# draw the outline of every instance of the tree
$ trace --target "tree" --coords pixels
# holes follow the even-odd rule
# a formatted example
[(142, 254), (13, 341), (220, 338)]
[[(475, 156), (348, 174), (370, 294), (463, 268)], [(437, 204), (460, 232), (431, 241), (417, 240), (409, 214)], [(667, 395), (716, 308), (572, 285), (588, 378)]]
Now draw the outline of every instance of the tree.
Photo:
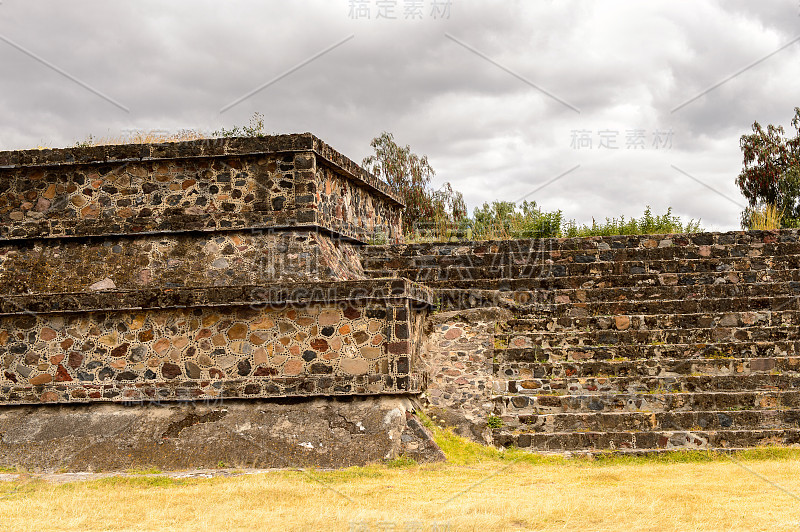
[(752, 127), (754, 133), (740, 137), (740, 145), (743, 155), (743, 168), (735, 181), (750, 205), (742, 214), (742, 227), (748, 227), (753, 213), (770, 206), (778, 211), (782, 226), (794, 226), (800, 219), (800, 107), (795, 107), (795, 115), (791, 122), (795, 132), (794, 137), (785, 137), (784, 127), (769, 124), (765, 129), (756, 121)]
[(384, 132), (369, 143), (376, 153), (364, 158), (362, 164), (367, 170), (386, 181), (394, 192), (407, 204), (403, 214), (403, 224), (407, 231), (415, 228), (418, 223), (431, 224), (445, 222), (457, 222), (466, 216), (466, 206), (461, 193), (453, 189), (450, 183), (446, 183), (438, 190), (431, 189), (430, 182), (435, 173), (426, 156), (420, 156), (412, 152), (409, 145), (400, 146), (395, 142), (392, 133)]

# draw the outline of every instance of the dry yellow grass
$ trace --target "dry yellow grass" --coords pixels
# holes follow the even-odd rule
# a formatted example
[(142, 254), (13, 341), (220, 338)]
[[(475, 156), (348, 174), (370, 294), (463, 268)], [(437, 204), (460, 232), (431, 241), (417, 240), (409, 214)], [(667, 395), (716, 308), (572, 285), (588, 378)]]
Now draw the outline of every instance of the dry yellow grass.
[(96, 137), (89, 135), (85, 140), (78, 143), (79, 146), (94, 146), (161, 143), (200, 140), (210, 138), (210, 134), (194, 130), (180, 130), (176, 132), (161, 132), (157, 130), (149, 131), (133, 131), (127, 135), (103, 137)]
[[(264, 115), (256, 111), (250, 118), (249, 126), (234, 126), (230, 129), (221, 128), (219, 131), (209, 132), (194, 129), (162, 130), (157, 129), (149, 130), (128, 130), (127, 134), (118, 136), (98, 137), (90, 135), (83, 141), (79, 141), (76, 145), (81, 147), (94, 146), (140, 144), (152, 144), (201, 140), (219, 137), (234, 137), (238, 136), (253, 137), (260, 137), (265, 135)], [(39, 145), (38, 149), (45, 149)]]
[(119, 478), (61, 484), (30, 481), (0, 484), (0, 526), (4, 530), (403, 530), (482, 530), (795, 530), (800, 529), (800, 501), (747, 471), (745, 467), (794, 493), (800, 493), (800, 460), (797, 453), (772, 460), (740, 459), (742, 466), (726, 458), (703, 462), (661, 463), (655, 460), (611, 460), (598, 462), (531, 459), (518, 461), (487, 458), (471, 463), (397, 467), (377, 466), (330, 472), (273, 472), (238, 477), (197, 480), (175, 480), (157, 477)]
[(774, 205), (768, 204), (754, 210), (750, 214), (750, 219), (748, 227), (749, 230), (775, 230), (781, 228), (780, 221), (782, 217), (782, 212)]

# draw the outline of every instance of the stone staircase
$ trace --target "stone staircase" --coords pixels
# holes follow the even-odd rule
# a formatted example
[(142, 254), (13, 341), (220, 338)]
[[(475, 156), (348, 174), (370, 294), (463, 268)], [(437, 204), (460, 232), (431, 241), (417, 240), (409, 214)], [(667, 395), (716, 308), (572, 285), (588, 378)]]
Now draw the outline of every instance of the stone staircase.
[(492, 431), (492, 443), (548, 451), (611, 451), (633, 453), (689, 448), (730, 449), (800, 443), (800, 243), (796, 229), (770, 232), (745, 232), (379, 246), (364, 249), (363, 262), (367, 275), (407, 277), (437, 290), (443, 312), (479, 306), (510, 308), (513, 318), (496, 322), (490, 364), (492, 414), (502, 418), (502, 426)]

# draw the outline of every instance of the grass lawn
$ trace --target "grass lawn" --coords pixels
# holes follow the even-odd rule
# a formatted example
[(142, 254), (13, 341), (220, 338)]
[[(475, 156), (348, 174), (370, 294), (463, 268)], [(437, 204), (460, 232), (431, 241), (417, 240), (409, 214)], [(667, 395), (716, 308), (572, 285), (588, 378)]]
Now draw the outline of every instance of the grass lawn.
[(500, 452), (467, 442), (437, 428), (437, 439), (450, 459), (449, 463), (418, 465), (407, 461), (335, 471), (280, 471), (213, 479), (171, 479), (146, 470), (137, 475), (71, 483), (50, 483), (25, 474), (19, 481), (0, 483), (0, 530), (316, 530), (656, 530), (800, 530), (800, 449), (761, 449), (728, 456), (703, 453), (680, 453), (642, 458), (567, 459), (532, 455), (514, 450)]

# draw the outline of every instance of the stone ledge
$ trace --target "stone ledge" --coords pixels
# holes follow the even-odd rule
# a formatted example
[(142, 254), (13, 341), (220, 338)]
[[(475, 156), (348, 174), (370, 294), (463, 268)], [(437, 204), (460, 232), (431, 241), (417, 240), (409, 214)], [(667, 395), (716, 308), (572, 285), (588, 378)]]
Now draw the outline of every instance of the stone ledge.
[(349, 243), (362, 243), (367, 242), (376, 235), (353, 224), (347, 224), (343, 227), (334, 227), (322, 220), (318, 212), (313, 209), (299, 209), (293, 211), (267, 214), (253, 213), (187, 215), (183, 214), (173, 215), (167, 218), (155, 217), (139, 217), (129, 220), (116, 221), (108, 220), (79, 220), (57, 221), (42, 220), (25, 222), (12, 226), (0, 225), (0, 240), (52, 239), (56, 240), (68, 237), (111, 237), (168, 234), (182, 232), (217, 232), (250, 230), (254, 232), (316, 231)]
[(200, 307), (263, 306), (305, 305), (311, 303), (351, 303), (407, 299), (423, 307), (432, 307), (436, 300), (433, 291), (422, 285), (403, 279), (379, 279), (359, 281), (299, 282), (256, 285), (191, 288), (152, 288), (136, 290), (108, 290), (88, 293), (84, 292), (4, 296), (0, 300), (0, 316), (54, 313), (65, 313)]
[(800, 229), (791, 229), (715, 232), (668, 234), (626, 235), (561, 238), (541, 238), (494, 240), (467, 240), (455, 242), (436, 242), (375, 245), (365, 249), (365, 257), (408, 260), (421, 256), (481, 255), (489, 253), (563, 251), (580, 251), (642, 249), (650, 249), (664, 247), (767, 244), (797, 242), (800, 237)]
[(169, 381), (136, 382), (110, 381), (106, 384), (73, 382), (33, 386), (3, 385), (0, 389), (0, 405), (34, 405), (44, 403), (80, 404), (100, 402), (109, 402), (129, 404), (154, 404), (193, 401), (211, 404), (224, 400), (235, 399), (290, 398), (304, 397), (397, 395), (418, 394), (425, 389), (427, 378), (425, 373), (412, 372), (404, 374), (397, 373), (378, 375), (374, 374), (353, 376), (333, 375), (286, 377), (253, 377), (242, 379), (222, 379), (214, 380), (176, 379)]
[[(128, 219), (46, 220), (27, 221), (12, 225), (0, 225), (0, 239), (12, 240), (37, 238), (90, 237), (102, 236), (106, 237), (195, 231), (213, 232), (248, 229), (256, 231), (279, 231), (283, 229), (318, 229), (332, 233), (339, 232), (318, 221), (318, 212), (313, 209), (298, 209), (290, 211), (263, 213), (259, 212), (243, 213), (205, 213), (200, 215), (172, 214), (167, 217), (137, 217)], [(352, 229), (342, 237), (362, 240), (369, 235), (361, 234)]]

